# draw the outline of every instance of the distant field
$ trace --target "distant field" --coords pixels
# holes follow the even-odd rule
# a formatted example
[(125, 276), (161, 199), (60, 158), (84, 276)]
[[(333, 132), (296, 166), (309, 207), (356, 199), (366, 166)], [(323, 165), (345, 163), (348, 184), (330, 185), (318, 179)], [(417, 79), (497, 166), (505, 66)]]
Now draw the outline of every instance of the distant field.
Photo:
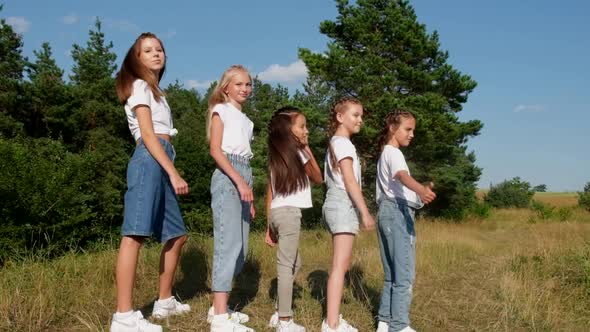
[[(453, 223), (421, 219), (417, 225), (417, 276), (411, 314), (413, 327), (420, 331), (588, 331), (590, 322), (590, 213), (576, 208), (567, 221), (549, 220), (531, 221), (532, 211), (520, 209), (494, 210), (490, 219)], [(73, 254), (51, 261), (32, 260), (8, 263), (0, 272), (0, 331), (106, 331), (115, 305), (114, 268), (117, 239), (110, 247), (98, 253)], [(364, 332), (374, 332), (376, 315), (382, 284), (382, 270), (375, 233), (362, 233), (356, 242), (353, 263), (342, 307), (343, 316)], [(325, 287), (330, 262), (331, 238), (325, 230), (309, 230), (302, 233), (301, 246), (303, 266), (296, 280), (295, 302), (295, 318), (312, 332), (319, 331), (325, 308)], [(204, 317), (210, 302), (208, 290), (212, 247), (212, 238), (193, 235), (185, 248), (181, 260), (175, 288), (180, 297), (192, 306), (192, 312), (185, 316), (162, 321), (166, 331), (209, 331)], [(250, 326), (259, 331), (269, 331), (265, 324), (273, 311), (276, 291), (275, 251), (262, 243), (262, 233), (251, 234), (251, 254), (245, 270), (238, 281), (230, 303), (252, 316)], [(157, 290), (159, 246), (153, 245), (142, 250), (134, 302), (148, 315)], [(538, 196), (545, 199), (566, 198), (562, 202), (571, 202), (572, 194), (560, 195), (544, 194)]]
[[(534, 194), (533, 199), (557, 207), (573, 206), (577, 206), (578, 202), (578, 194), (574, 192), (543, 192)], [(479, 199), (483, 199), (487, 191), (488, 190), (480, 190), (475, 194)]]

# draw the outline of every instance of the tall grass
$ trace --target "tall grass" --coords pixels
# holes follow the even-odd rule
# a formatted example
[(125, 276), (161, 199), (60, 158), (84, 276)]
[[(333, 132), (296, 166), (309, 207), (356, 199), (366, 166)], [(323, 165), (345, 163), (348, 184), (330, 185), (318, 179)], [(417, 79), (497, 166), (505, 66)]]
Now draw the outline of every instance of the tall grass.
[[(411, 316), (415, 329), (422, 331), (582, 331), (590, 325), (590, 214), (575, 209), (573, 219), (567, 222), (547, 221), (534, 224), (526, 222), (532, 212), (528, 210), (496, 210), (488, 220), (451, 223), (421, 219), (417, 225), (417, 272)], [(115, 242), (106, 244), (103, 250), (90, 253), (70, 253), (58, 259), (22, 259), (11, 261), (0, 271), (0, 331), (106, 331), (115, 305), (114, 269), (117, 252)], [(362, 331), (373, 331), (382, 284), (382, 271), (377, 240), (375, 233), (363, 233), (358, 237), (342, 307), (343, 316)], [(190, 314), (160, 322), (169, 331), (208, 331), (205, 316), (210, 303), (209, 294), (212, 238), (193, 235), (184, 249), (175, 284), (175, 293), (193, 307)], [(325, 290), (331, 253), (331, 238), (325, 230), (303, 231), (301, 242), (302, 268), (296, 279), (295, 300), (295, 319), (312, 331), (318, 331), (325, 312)], [(258, 331), (267, 331), (266, 322), (273, 312), (276, 293), (276, 251), (263, 244), (263, 234), (253, 233), (250, 240), (250, 255), (244, 272), (237, 281), (230, 305), (251, 315), (251, 326)], [(152, 244), (142, 249), (133, 303), (148, 316), (157, 293), (159, 245)]]

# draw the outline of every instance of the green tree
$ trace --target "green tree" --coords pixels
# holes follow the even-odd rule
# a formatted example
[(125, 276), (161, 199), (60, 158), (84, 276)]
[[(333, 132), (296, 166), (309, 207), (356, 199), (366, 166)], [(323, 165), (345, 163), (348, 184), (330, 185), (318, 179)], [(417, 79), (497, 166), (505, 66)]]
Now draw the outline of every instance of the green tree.
[(536, 186), (531, 189), (535, 192), (546, 192), (547, 190), (547, 185), (543, 184), (541, 184)]
[[(23, 44), (21, 36), (14, 32), (11, 26), (7, 24), (4, 18), (0, 18), (0, 135), (7, 137), (11, 137), (20, 134), (23, 126), (21, 120), (25, 117), (21, 112), (23, 108), (22, 87), (23, 71), (27, 60), (22, 55), (22, 48)], [(0, 13), (4, 6), (0, 5)]]
[(117, 67), (115, 63), (116, 59), (116, 55), (112, 51), (113, 46), (112, 42), (106, 43), (104, 34), (101, 30), (101, 21), (97, 18), (95, 22), (95, 30), (89, 30), (89, 39), (85, 48), (77, 44), (73, 44), (72, 57), (75, 63), (72, 69), (73, 74), (69, 77), (74, 84), (91, 84), (104, 79), (112, 78)]
[(483, 200), (492, 207), (501, 208), (507, 208), (511, 207), (522, 208), (529, 207), (532, 198), (534, 193), (529, 182), (523, 181), (518, 177), (514, 178), (509, 180), (506, 180), (496, 185), (491, 185), (489, 191)]
[(353, 6), (345, 0), (337, 0), (337, 7), (339, 14), (335, 21), (323, 21), (320, 25), (320, 31), (330, 39), (326, 53), (316, 53), (304, 48), (299, 50), (299, 57), (305, 62), (311, 79), (321, 82), (328, 86), (333, 96), (352, 96), (361, 100), (367, 111), (363, 132), (354, 138), (361, 157), (366, 162), (367, 192), (373, 193), (375, 162), (379, 152), (375, 142), (383, 125), (382, 120), (387, 113), (395, 108), (404, 108), (416, 114), (417, 122), (416, 136), (411, 147), (404, 151), (413, 174), (419, 181), (435, 181), (438, 198), (428, 209), (433, 214), (461, 218), (475, 199), (476, 183), (482, 171), (474, 165), (475, 155), (467, 152), (466, 143), (468, 138), (479, 134), (483, 124), (479, 121), (460, 122), (457, 116), (469, 94), (476, 86), (476, 82), (447, 63), (449, 53), (441, 50), (437, 32), (427, 33), (426, 27), (418, 22), (415, 12), (407, 0), (358, 0)]
[(29, 106), (28, 108), (29, 112), (25, 123), (25, 127), (29, 136), (38, 137), (42, 137), (49, 136), (53, 138), (58, 138), (61, 133), (62, 126), (59, 124), (64, 120), (60, 117), (64, 112), (67, 105), (68, 95), (67, 97), (68, 90), (63, 78), (63, 70), (58, 67), (52, 56), (52, 52), (49, 43), (45, 42), (39, 51), (33, 51), (37, 61), (28, 64), (26, 70), (30, 81), (25, 86), (28, 94)]
[(584, 187), (583, 191), (578, 193), (578, 205), (588, 211), (590, 211), (590, 182), (587, 182)]

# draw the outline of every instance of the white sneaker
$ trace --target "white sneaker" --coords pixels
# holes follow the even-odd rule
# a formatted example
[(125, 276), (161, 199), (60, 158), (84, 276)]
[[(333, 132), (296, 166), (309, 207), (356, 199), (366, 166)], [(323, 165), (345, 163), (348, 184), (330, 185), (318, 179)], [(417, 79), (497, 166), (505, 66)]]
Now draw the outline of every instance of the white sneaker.
[(399, 332), (416, 332), (416, 330), (415, 330), (409, 326), (406, 327)]
[(211, 322), (210, 332), (255, 332), (254, 330), (243, 325), (235, 321), (230, 318), (229, 314), (225, 313), (227, 314), (214, 315)]
[(350, 325), (347, 321), (342, 318), (342, 314), (339, 317), (339, 324), (337, 328), (335, 329), (330, 328), (325, 319), (324, 322), (323, 320), (321, 331), (324, 332), (358, 332), (358, 329), (355, 328)]
[(380, 321), (379, 320), (378, 325), (376, 331), (377, 332), (388, 332), (389, 328), (389, 326), (386, 322)]
[(190, 312), (190, 306), (187, 304), (183, 304), (176, 300), (173, 295), (171, 298), (163, 300), (156, 300), (154, 304), (152, 313), (152, 317), (159, 319), (163, 319), (173, 315), (179, 315)]
[(125, 317), (121, 318), (119, 314), (115, 313), (113, 316), (110, 328), (110, 332), (162, 332), (162, 327), (159, 325), (153, 324), (146, 320), (140, 311), (135, 311)]
[(293, 319), (291, 319), (287, 321), (280, 321), (276, 326), (276, 332), (304, 332), (306, 331), (304, 327), (294, 322)]
[[(246, 314), (237, 311), (233, 311), (228, 308), (227, 312), (229, 315), (229, 319), (237, 323), (243, 324), (248, 322), (250, 317)], [(208, 311), (207, 320), (209, 324), (212, 322), (214, 315), (214, 308), (211, 306)], [(277, 319), (278, 321), (278, 317), (277, 315)]]
[(276, 328), (279, 322), (279, 318), (278, 313), (276, 310), (275, 312), (271, 317), (268, 324), (268, 327), (272, 328)]

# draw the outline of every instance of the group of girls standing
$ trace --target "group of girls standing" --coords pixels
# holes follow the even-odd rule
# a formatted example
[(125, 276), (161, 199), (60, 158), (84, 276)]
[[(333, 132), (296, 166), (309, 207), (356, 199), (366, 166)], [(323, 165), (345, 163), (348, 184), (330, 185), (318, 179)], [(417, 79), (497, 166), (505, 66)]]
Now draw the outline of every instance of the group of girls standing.
[[(358, 332), (339, 314), (345, 275), (350, 265), (354, 239), (360, 228), (375, 229), (376, 223), (363, 197), (359, 157), (350, 137), (360, 131), (363, 121), (363, 106), (357, 99), (345, 98), (335, 102), (330, 111), (329, 144), (326, 155), (323, 174), (308, 144), (308, 130), (303, 112), (295, 107), (284, 107), (277, 110), (270, 120), (268, 138), (269, 160), (266, 204), (268, 220), (265, 242), (271, 246), (277, 246), (277, 297), (276, 312), (270, 317), (269, 326), (281, 332), (303, 332), (306, 328), (294, 322), (292, 307), (293, 282), (302, 260), (298, 249), (301, 223), (301, 209), (312, 207), (310, 184), (326, 183), (327, 191), (322, 211), (333, 241), (332, 263), (327, 286), (327, 314), (322, 324), (322, 332)], [(119, 99), (124, 105), (130, 130), (136, 142), (136, 147), (128, 166), (122, 238), (116, 267), (117, 309), (111, 320), (111, 332), (136, 331), (161, 332), (162, 327), (145, 319), (140, 311), (133, 311), (132, 296), (140, 247), (146, 238), (153, 237), (163, 243), (159, 267), (159, 298), (154, 302), (152, 317), (159, 319), (190, 312), (190, 305), (179, 302), (172, 294), (172, 285), (179, 256), (187, 237), (177, 198), (189, 192), (189, 187), (174, 166), (175, 151), (170, 141), (177, 134), (165, 95), (158, 85), (166, 67), (166, 54), (161, 41), (153, 33), (142, 33), (129, 50), (117, 75), (116, 88)], [(211, 201), (214, 229), (214, 248), (211, 284), (212, 305), (206, 313), (211, 332), (250, 332), (248, 315), (228, 309), (228, 301), (234, 277), (241, 272), (246, 260), (250, 222), (255, 215), (252, 171), (250, 166), (253, 123), (241, 108), (252, 92), (252, 78), (243, 66), (235, 65), (227, 69), (210, 95), (206, 127), (211, 156), (217, 165), (211, 179)], [(411, 113), (399, 110), (388, 114), (380, 142), (381, 154), (377, 166), (378, 236), (385, 277), (376, 331), (415, 331), (408, 325), (412, 285), (415, 273), (415, 246), (414, 211), (436, 198), (431, 185), (422, 185), (412, 178), (400, 148), (409, 145), (413, 137), (415, 118)]]

